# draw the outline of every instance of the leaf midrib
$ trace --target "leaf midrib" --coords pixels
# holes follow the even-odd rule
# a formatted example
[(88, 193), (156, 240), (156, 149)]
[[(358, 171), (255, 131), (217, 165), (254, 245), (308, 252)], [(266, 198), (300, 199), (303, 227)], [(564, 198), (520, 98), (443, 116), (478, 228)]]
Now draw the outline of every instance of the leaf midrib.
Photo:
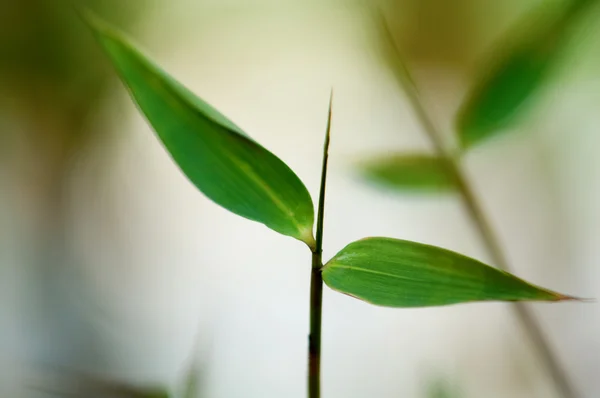
[[(380, 275), (388, 277), (392, 277), (398, 279), (416, 282), (427, 282), (427, 281), (403, 276), (395, 274), (385, 272), (381, 271), (377, 271), (370, 269), (354, 266), (345, 265), (337, 263), (333, 263), (328, 266), (332, 268), (350, 269), (348, 270), (360, 271), (373, 274)], [(323, 270), (326, 271), (328, 267)]]

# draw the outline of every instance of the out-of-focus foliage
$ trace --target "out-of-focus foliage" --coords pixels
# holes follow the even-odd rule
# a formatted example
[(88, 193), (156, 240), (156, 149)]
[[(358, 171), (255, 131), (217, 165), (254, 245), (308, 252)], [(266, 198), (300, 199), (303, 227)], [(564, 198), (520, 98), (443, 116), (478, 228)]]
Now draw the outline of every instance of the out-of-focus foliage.
[[(10, 110), (30, 122), (32, 131), (44, 130), (46, 137), (38, 137), (42, 144), (47, 144), (46, 151), (51, 153), (53, 148), (60, 152), (68, 151), (68, 147), (75, 145), (82, 130), (81, 125), (94, 107), (110, 76), (105, 64), (99, 62), (101, 53), (93, 44), (93, 40), (85, 33), (85, 27), (77, 17), (71, 2), (59, 0), (20, 0), (0, 2), (0, 84), (2, 88), (0, 94), (10, 105)], [(85, 0), (77, 3), (108, 13), (123, 23), (131, 23), (141, 3), (115, 0)]]
[(181, 398), (200, 398), (206, 395), (203, 389), (204, 380), (203, 378), (206, 368), (204, 364), (202, 364), (202, 358), (198, 357), (194, 350), (191, 363), (186, 368), (181, 383), (180, 394)]
[[(11, 156), (3, 156), (0, 162), (4, 167), (17, 171), (20, 184), (29, 188), (28, 193), (37, 207), (36, 211), (50, 228), (48, 239), (60, 239), (63, 220), (63, 198), (65, 178), (71, 159), (88, 141), (90, 130), (88, 123), (110, 82), (111, 76), (105, 63), (100, 62), (102, 55), (86, 32), (86, 28), (74, 11), (72, 2), (60, 0), (0, 0), (0, 126), (0, 149)], [(103, 10), (125, 24), (130, 25), (139, 14), (140, 2), (125, 2), (117, 0), (81, 0), (76, 3), (86, 5), (94, 9)], [(44, 254), (39, 254), (43, 259), (48, 257)], [(16, 158), (16, 154), (27, 154)], [(45, 250), (40, 247), (32, 250)]]
[(57, 374), (43, 382), (38, 382), (32, 385), (28, 386), (28, 390), (48, 394), (53, 397), (55, 396), (75, 398), (172, 398), (173, 394), (170, 393), (167, 388), (153, 383), (149, 385), (130, 383), (118, 379), (99, 376), (78, 371), (73, 372), (63, 369), (61, 373)]
[[(83, 26), (77, 17), (71, 4), (64, 1), (38, 0), (2, 1), (0, 16), (0, 65), (3, 83), (10, 83), (15, 89), (41, 82), (74, 89), (84, 83), (90, 84), (98, 80), (100, 75), (106, 75), (103, 71), (104, 67), (98, 61), (99, 52), (91, 46), (91, 40), (83, 33)], [(104, 9), (121, 20), (127, 20), (131, 7), (116, 1), (88, 0), (81, 2), (95, 8)], [(60, 98), (71, 93), (57, 92), (53, 95)], [(81, 91), (87, 87), (82, 87)]]
[(251, 139), (223, 115), (211, 106), (193, 94), (139, 52), (115, 30), (99, 20), (88, 15), (88, 20), (102, 46), (113, 63), (140, 108), (177, 164), (195, 186), (209, 198), (230, 211), (243, 217), (259, 222), (280, 233), (299, 239), (312, 247), (314, 243), (312, 231), (314, 219), (314, 210), (311, 198), (305, 186), (287, 165), (270, 152)]
[(462, 147), (467, 148), (479, 143), (499, 133), (516, 121), (524, 109), (544, 86), (550, 73), (560, 61), (568, 42), (570, 30), (584, 12), (590, 10), (590, 6), (598, 2), (595, 0), (571, 0), (566, 7), (555, 15), (548, 12), (549, 5), (542, 3), (532, 13), (528, 13), (519, 23), (494, 49), (490, 58), (483, 67), (480, 80), (476, 81), (474, 87), (468, 95), (459, 114), (456, 125), (459, 140)]
[(104, 380), (96, 378), (85, 378), (78, 381), (74, 387), (70, 394), (77, 397), (96, 398), (172, 398), (172, 395), (168, 393), (166, 389), (158, 387), (146, 387), (134, 386), (127, 384), (109, 380)]
[(460, 395), (456, 387), (452, 385), (448, 382), (444, 380), (438, 380), (429, 384), (427, 388), (427, 398), (460, 398)]
[(381, 185), (396, 189), (403, 191), (414, 192), (448, 192), (455, 190), (456, 184), (451, 174), (447, 172), (446, 166), (443, 160), (433, 155), (413, 153), (407, 153), (377, 158), (363, 165), (363, 174), (368, 178)]
[[(101, 123), (97, 110), (112, 77), (87, 29), (75, 12), (73, 5), (84, 5), (111, 15), (123, 25), (130, 25), (135, 21), (144, 2), (113, 0), (0, 0), (0, 155), (0, 169), (8, 172), (8, 184), (0, 186), (2, 194), (9, 190), (7, 203), (21, 200), (22, 206), (14, 209), (16, 224), (3, 225), (22, 240), (21, 245), (27, 248), (27, 254), (18, 253), (14, 265), (9, 261), (0, 262), (0, 269), (23, 276), (30, 283), (15, 296), (26, 302), (36, 303), (33, 310), (16, 302), (19, 312), (16, 318), (28, 324), (27, 344), (37, 348), (41, 341), (49, 350), (34, 350), (28, 360), (35, 365), (49, 362), (54, 364), (68, 362), (76, 344), (69, 344), (70, 332), (80, 325), (67, 303), (72, 298), (56, 276), (71, 264), (66, 234), (67, 214), (66, 185), (71, 169), (71, 160), (88, 141), (90, 130), (88, 122), (91, 117)], [(3, 352), (7, 363), (20, 362), (23, 358), (12, 358), (13, 352)], [(92, 397), (87, 393), (80, 396)], [(4, 205), (2, 195), (0, 206)], [(89, 348), (96, 342), (89, 342)]]

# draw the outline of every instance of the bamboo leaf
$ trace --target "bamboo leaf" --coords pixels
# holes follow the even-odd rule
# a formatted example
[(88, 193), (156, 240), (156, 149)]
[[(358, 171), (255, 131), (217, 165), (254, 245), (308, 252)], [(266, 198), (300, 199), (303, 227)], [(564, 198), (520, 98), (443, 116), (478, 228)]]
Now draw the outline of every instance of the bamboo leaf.
[(512, 31), (499, 43), (493, 57), (485, 63), (485, 71), (468, 94), (459, 112), (456, 124), (458, 136), (461, 146), (466, 149), (498, 135), (517, 121), (529, 107), (548, 79), (550, 73), (559, 62), (568, 41), (568, 32), (579, 15), (598, 0), (573, 0), (561, 13), (553, 18), (546, 17), (548, 4), (540, 5), (533, 14), (528, 14), (518, 23), (518, 27)]
[(202, 370), (200, 365), (198, 359), (194, 358), (194, 361), (191, 363), (186, 372), (184, 381), (183, 386), (182, 398), (197, 398), (201, 397), (200, 390), (202, 382), (201, 374)]
[(259, 222), (282, 234), (294, 237), (313, 247), (314, 241), (312, 231), (314, 219), (314, 211), (311, 198), (305, 186), (290, 168), (273, 154), (251, 139), (237, 126), (213, 107), (193, 94), (142, 54), (116, 30), (95, 17), (85, 16), (87, 21), (130, 92), (132, 97), (155, 131), (175, 162), (192, 183), (211, 200), (232, 212), (245, 218)]
[(400, 154), (387, 157), (379, 158), (364, 164), (363, 169), (364, 175), (369, 179), (381, 185), (404, 191), (421, 192), (429, 193), (432, 192), (446, 192), (453, 191), (456, 187), (456, 182), (448, 172), (446, 168), (443, 160), (432, 155), (422, 154)]
[(168, 393), (166, 388), (148, 387), (136, 386), (120, 382), (113, 380), (87, 376), (82, 376), (74, 380), (75, 385), (62, 392), (56, 391), (61, 396), (78, 396), (84, 392), (86, 397), (93, 398), (105, 397), (118, 398), (170, 398), (171, 394)]
[(429, 398), (457, 398), (462, 394), (459, 394), (458, 389), (445, 380), (441, 378), (440, 380), (436, 380), (431, 383), (428, 387), (428, 391), (427, 396)]
[(525, 300), (546, 301), (555, 301), (568, 300), (573, 298), (535, 286), (510, 274), (486, 265), (478, 261), (448, 250), (424, 244), (396, 239), (375, 237), (363, 239), (349, 244), (323, 267), (323, 280), (330, 288), (376, 305), (391, 307), (414, 307), (437, 306), (478, 301), (521, 301)]

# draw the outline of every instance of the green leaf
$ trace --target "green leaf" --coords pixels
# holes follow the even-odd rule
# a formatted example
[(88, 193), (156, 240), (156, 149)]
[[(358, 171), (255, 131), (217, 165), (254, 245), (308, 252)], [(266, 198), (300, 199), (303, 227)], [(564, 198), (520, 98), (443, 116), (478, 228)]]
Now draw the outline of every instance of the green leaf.
[(437, 380), (433, 382), (428, 386), (428, 390), (427, 397), (430, 398), (458, 398), (460, 394), (458, 393), (458, 389), (443, 379)]
[(396, 239), (375, 237), (363, 239), (349, 244), (323, 267), (323, 280), (330, 288), (376, 305), (391, 307), (414, 307), (437, 306), (478, 301), (521, 301), (525, 300), (548, 301), (568, 300), (572, 298), (530, 284), (512, 275), (484, 264), (478, 261), (448, 250), (424, 244)]
[(67, 391), (59, 396), (78, 396), (78, 393), (85, 392), (85, 396), (90, 397), (140, 398), (170, 398), (171, 396), (165, 388), (147, 387), (134, 386), (116, 381), (97, 378), (90, 378), (86, 377), (85, 379), (76, 380), (78, 392), (72, 394)]
[(145, 395), (144, 394), (144, 398), (170, 398), (170, 395), (167, 393), (159, 391), (154, 391), (156, 392), (150, 392)]
[(568, 31), (582, 11), (586, 9), (588, 5), (596, 3), (596, 0), (574, 0), (557, 16), (551, 20), (546, 17), (548, 5), (544, 3), (535, 11), (534, 15), (528, 14), (521, 20), (516, 29), (500, 42), (493, 57), (485, 63), (485, 72), (467, 95), (464, 103), (459, 112), (456, 125), (460, 143), (464, 150), (502, 133), (519, 119), (546, 83), (551, 71), (560, 60), (568, 41)]
[(311, 198), (305, 186), (290, 168), (273, 154), (251, 139), (237, 126), (213, 107), (196, 96), (143, 55), (117, 31), (95, 17), (85, 16), (87, 21), (139, 107), (176, 163), (192, 183), (211, 200), (232, 212), (245, 218), (259, 222), (280, 233), (303, 241), (310, 246), (314, 245), (313, 233), (314, 210)]
[(435, 156), (424, 154), (400, 154), (387, 157), (380, 158), (364, 164), (363, 169), (365, 176), (375, 182), (388, 187), (405, 191), (422, 192), (444, 192), (453, 191), (456, 187), (456, 183), (452, 176), (448, 173), (443, 160)]
[(200, 395), (201, 375), (201, 369), (197, 360), (195, 360), (188, 368), (186, 373), (183, 387), (183, 391), (182, 398), (198, 398)]

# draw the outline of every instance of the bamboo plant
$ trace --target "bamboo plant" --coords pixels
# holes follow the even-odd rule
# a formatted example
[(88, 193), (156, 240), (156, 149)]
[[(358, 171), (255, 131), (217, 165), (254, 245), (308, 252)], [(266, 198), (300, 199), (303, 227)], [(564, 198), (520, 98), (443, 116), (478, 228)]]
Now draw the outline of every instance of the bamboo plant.
[(308, 349), (308, 398), (320, 398), (321, 335), (323, 284), (336, 291), (375, 305), (399, 308), (436, 306), (483, 301), (563, 301), (575, 298), (534, 285), (507, 272), (455, 252), (426, 244), (387, 237), (369, 237), (350, 243), (326, 262), (322, 257), (327, 166), (332, 114), (332, 105), (330, 100), (324, 148), (321, 181), (316, 216), (311, 196), (299, 177), (280, 159), (258, 143), (226, 116), (190, 91), (147, 57), (118, 30), (90, 14), (85, 14), (85, 19), (123, 81), (136, 105), (147, 120), (174, 161), (192, 184), (214, 203), (242, 217), (260, 223), (276, 232), (297, 240), (307, 247), (311, 255), (310, 276), (310, 327)]
[[(533, 9), (515, 24), (493, 47), (490, 55), (482, 64), (483, 72), (468, 91), (455, 120), (455, 135), (457, 147), (449, 147), (443, 142), (441, 133), (427, 111), (418, 89), (381, 13), (376, 13), (387, 58), (400, 88), (406, 95), (433, 149), (433, 154), (418, 152), (404, 152), (378, 157), (361, 165), (361, 173), (370, 180), (399, 191), (432, 195), (454, 194), (461, 200), (465, 211), (495, 266), (505, 271), (512, 271), (495, 231), (475, 192), (473, 185), (464, 171), (463, 160), (472, 150), (493, 141), (519, 123), (533, 107), (540, 94), (558, 68), (569, 47), (573, 31), (598, 2), (597, 0), (570, 0), (561, 7), (550, 10), (548, 4), (543, 3)], [(555, 385), (557, 392), (564, 398), (575, 398), (579, 396), (565, 368), (549, 343), (540, 324), (529, 309), (523, 303), (517, 302), (513, 307), (515, 315), (544, 364)]]

